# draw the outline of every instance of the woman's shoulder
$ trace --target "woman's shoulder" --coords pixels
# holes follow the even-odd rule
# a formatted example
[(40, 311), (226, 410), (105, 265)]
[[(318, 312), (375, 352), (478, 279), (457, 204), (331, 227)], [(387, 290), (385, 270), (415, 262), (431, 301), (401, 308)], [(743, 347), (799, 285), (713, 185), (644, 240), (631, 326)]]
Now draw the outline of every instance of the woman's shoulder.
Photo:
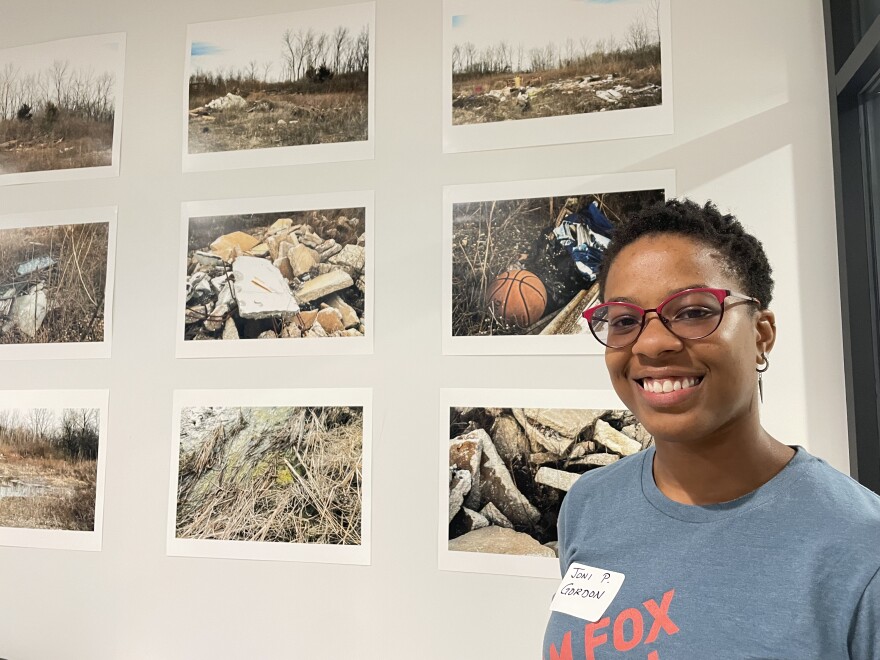
[(798, 447), (798, 452), (804, 454), (804, 459), (813, 468), (805, 473), (806, 479), (799, 479), (799, 489), (808, 491), (798, 496), (808, 495), (805, 505), (822, 509), (845, 524), (853, 524), (866, 525), (875, 529), (880, 535), (880, 496), (864, 486), (850, 476), (833, 467), (823, 459), (809, 453), (803, 447)]

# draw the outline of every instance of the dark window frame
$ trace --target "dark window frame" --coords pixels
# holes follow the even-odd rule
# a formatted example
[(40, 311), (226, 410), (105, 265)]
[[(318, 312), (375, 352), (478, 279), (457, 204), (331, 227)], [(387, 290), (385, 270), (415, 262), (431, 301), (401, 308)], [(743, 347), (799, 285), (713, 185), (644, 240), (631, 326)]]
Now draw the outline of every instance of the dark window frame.
[(859, 28), (859, 0), (823, 0), (825, 19), (834, 170), (847, 410), (851, 474), (865, 486), (880, 494), (880, 313), (880, 263), (875, 249), (876, 238), (880, 232), (880, 208), (875, 207), (874, 200), (880, 181), (870, 180), (870, 158), (865, 93), (880, 74), (880, 16), (864, 32)]

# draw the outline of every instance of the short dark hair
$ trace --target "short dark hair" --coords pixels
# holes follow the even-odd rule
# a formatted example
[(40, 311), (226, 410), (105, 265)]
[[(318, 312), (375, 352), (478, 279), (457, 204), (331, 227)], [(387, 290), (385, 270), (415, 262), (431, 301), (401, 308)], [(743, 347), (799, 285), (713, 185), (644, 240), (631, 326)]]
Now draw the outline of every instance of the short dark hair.
[(768, 307), (772, 298), (773, 285), (772, 270), (761, 242), (745, 230), (740, 222), (732, 214), (721, 214), (711, 200), (702, 206), (688, 199), (671, 199), (630, 215), (625, 221), (616, 227), (613, 237), (604, 255), (599, 275), (600, 298), (604, 300), (607, 277), (615, 259), (624, 248), (646, 235), (675, 234), (692, 239), (719, 253), (729, 273), (739, 280), (743, 288), (742, 293), (759, 299), (762, 310)]

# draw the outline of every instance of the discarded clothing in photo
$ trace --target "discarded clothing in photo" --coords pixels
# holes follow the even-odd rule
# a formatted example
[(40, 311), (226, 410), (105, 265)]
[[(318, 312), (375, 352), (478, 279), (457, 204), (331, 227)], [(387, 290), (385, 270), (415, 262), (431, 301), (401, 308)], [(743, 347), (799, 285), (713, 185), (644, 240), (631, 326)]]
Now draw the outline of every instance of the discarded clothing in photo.
[(614, 227), (598, 207), (594, 201), (585, 207), (568, 215), (554, 231), (554, 235), (558, 243), (568, 251), (579, 273), (591, 285), (597, 278), (605, 250), (614, 232)]

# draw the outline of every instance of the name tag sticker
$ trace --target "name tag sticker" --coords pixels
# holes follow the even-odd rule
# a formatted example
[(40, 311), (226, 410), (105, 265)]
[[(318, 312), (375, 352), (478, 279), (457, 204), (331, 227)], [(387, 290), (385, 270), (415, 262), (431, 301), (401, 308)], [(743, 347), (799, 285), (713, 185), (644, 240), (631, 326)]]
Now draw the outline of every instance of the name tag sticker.
[(592, 622), (599, 621), (619, 591), (625, 579), (624, 574), (572, 562), (553, 599), (550, 610), (563, 613)]

